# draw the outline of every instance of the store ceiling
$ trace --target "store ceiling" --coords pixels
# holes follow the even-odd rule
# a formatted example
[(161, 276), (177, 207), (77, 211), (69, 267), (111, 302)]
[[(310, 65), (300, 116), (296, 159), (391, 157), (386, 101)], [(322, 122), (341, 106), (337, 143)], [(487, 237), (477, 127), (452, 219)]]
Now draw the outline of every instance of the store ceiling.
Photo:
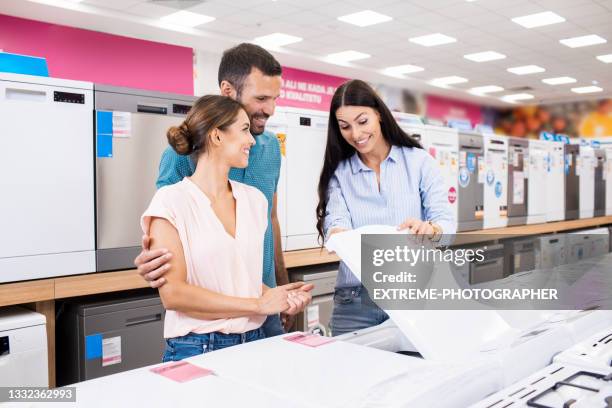
[[(612, 0), (375, 0), (365, 2), (360, 0), (205, 0), (84, 0), (80, 3), (73, 0), (0, 0), (0, 13), (70, 25), (118, 34), (185, 45), (217, 53), (235, 43), (278, 32), (299, 37), (303, 40), (274, 51), (283, 64), (334, 74), (361, 78), (497, 106), (509, 106), (499, 99), (509, 94), (527, 93), (535, 97), (519, 103), (544, 103), (592, 98), (612, 97), (612, 64), (599, 61), (596, 56), (612, 54)], [(159, 20), (179, 9), (214, 17), (213, 21), (192, 28), (171, 26)], [(368, 9), (392, 17), (390, 21), (365, 27), (360, 27), (339, 21), (338, 17)], [(551, 11), (564, 18), (565, 22), (529, 29), (513, 22), (511, 18)], [(370, 58), (358, 60), (342, 66), (326, 62), (326, 55), (348, 50), (369, 54)], [(601, 44), (572, 49), (560, 43), (562, 39), (587, 35), (597, 35), (608, 41)], [(443, 45), (427, 47), (411, 42), (411, 38), (438, 33), (455, 38), (455, 42)], [(424, 68), (401, 79), (384, 75), (381, 70), (406, 63)], [(507, 57), (486, 62), (476, 62), (466, 59), (464, 55), (493, 50)], [(442, 88), (431, 85), (431, 79), (458, 75), (469, 81)], [(506, 69), (526, 65), (537, 65), (546, 71), (527, 75), (515, 75)], [(505, 89), (485, 96), (476, 96), (467, 92), (470, 88), (495, 85)], [(554, 85), (545, 84), (541, 80), (556, 77), (570, 77), (577, 80), (573, 83)], [(604, 90), (598, 93), (576, 94), (570, 89), (595, 85)]]

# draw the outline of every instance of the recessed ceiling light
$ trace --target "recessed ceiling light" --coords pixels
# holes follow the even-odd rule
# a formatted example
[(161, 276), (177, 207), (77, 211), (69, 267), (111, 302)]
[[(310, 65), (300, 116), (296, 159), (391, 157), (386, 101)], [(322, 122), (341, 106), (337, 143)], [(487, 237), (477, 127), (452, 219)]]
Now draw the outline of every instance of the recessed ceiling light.
[(430, 81), (430, 84), (439, 87), (446, 87), (450, 85), (458, 84), (468, 82), (468, 79), (458, 76), (450, 76), (446, 77), (436, 78)]
[(571, 91), (575, 93), (581, 94), (592, 93), (601, 92), (604, 90), (600, 87), (596, 86), (584, 86), (586, 87), (581, 87), (571, 88)]
[(555, 13), (550, 11), (543, 12), (534, 14), (518, 17), (512, 19), (513, 22), (522, 26), (526, 28), (531, 28), (549, 25), (563, 22), (567, 21), (563, 17)]
[(536, 65), (528, 65), (526, 66), (522, 66), (510, 68), (507, 69), (507, 71), (517, 75), (523, 75), (535, 73), (545, 72), (545, 69)]
[(547, 84), (550, 85), (559, 85), (573, 83), (577, 82), (578, 81), (574, 78), (565, 76), (563, 77), (558, 77), (542, 79), (542, 82)]
[(267, 35), (258, 37), (254, 39), (255, 43), (264, 47), (271, 48), (281, 47), (302, 41), (302, 38), (282, 33), (275, 33)]
[(587, 35), (583, 36), (570, 38), (560, 40), (560, 43), (567, 46), (571, 48), (575, 48), (594, 45), (606, 43), (607, 40), (597, 35)]
[(506, 58), (506, 55), (493, 51), (484, 51), (486, 52), (481, 52), (464, 55), (464, 58), (476, 62), (485, 62), (494, 60), (498, 60)]
[(338, 20), (361, 27), (364, 27), (381, 23), (391, 21), (392, 17), (369, 10), (363, 10), (365, 11), (358, 12), (343, 16), (339, 17), (338, 16)]
[(503, 96), (501, 99), (508, 102), (513, 102), (521, 100), (526, 100), (533, 99), (534, 95), (526, 93), (520, 93), (518, 94), (512, 94)]
[(358, 60), (370, 58), (371, 56), (368, 54), (352, 50), (349, 50), (330, 54), (325, 58), (328, 62), (330, 62), (338, 64), (342, 64), (353, 61)]
[(458, 41), (454, 38), (440, 33), (431, 34), (412, 38), (410, 38), (409, 41), (427, 47), (441, 45), (451, 43)]
[(612, 54), (608, 54), (606, 55), (602, 55), (595, 57), (599, 60), (605, 63), (612, 63)]
[(490, 86), (484, 86), (471, 88), (468, 92), (475, 94), (483, 94), (497, 92), (503, 91), (504, 89), (503, 87), (492, 85), (488, 85)]
[(195, 27), (215, 20), (215, 18), (213, 17), (184, 10), (176, 12), (160, 18), (161, 21), (172, 24), (188, 27)]
[(382, 73), (389, 76), (398, 77), (402, 78), (404, 75), (424, 71), (424, 68), (409, 64), (405, 64), (407, 65), (402, 65), (390, 67), (383, 69)]

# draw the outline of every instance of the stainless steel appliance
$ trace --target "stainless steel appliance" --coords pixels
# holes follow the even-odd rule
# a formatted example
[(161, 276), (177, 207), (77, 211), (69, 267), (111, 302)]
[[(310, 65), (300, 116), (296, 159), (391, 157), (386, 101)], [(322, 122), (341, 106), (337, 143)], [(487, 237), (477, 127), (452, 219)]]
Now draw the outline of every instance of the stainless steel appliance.
[(529, 140), (518, 138), (509, 138), (508, 155), (508, 226), (526, 224), (528, 211), (528, 174), (527, 169), (529, 149)]
[(165, 344), (163, 333), (164, 308), (158, 295), (148, 290), (130, 294), (105, 295), (87, 298), (70, 300), (59, 305), (56, 322), (57, 366), (57, 384), (62, 386), (137, 368), (161, 362)]
[(459, 130), (459, 152), (458, 201), (459, 205), (458, 214), (458, 231), (463, 231), (478, 230), (483, 228), (484, 204), (484, 148), (482, 135), (473, 131)]
[(298, 331), (316, 333), (326, 336), (332, 336), (330, 322), (334, 304), (333, 296), (338, 270), (338, 264), (321, 265), (304, 267), (291, 270), (291, 281), (301, 281), (314, 284), (314, 288), (312, 291), (312, 303), (301, 313), (297, 317), (296, 327)]
[(579, 177), (577, 173), (577, 168), (579, 153), (579, 145), (571, 144), (564, 145), (565, 167), (565, 219), (568, 220), (578, 219), (579, 215), (579, 194), (580, 190), (579, 185)]
[(595, 160), (596, 164), (594, 181), (595, 185), (594, 190), (595, 197), (594, 198), (594, 216), (597, 217), (604, 216), (606, 212), (606, 180), (604, 176), (606, 161), (606, 155), (604, 149), (595, 149)]
[(168, 128), (181, 122), (191, 107), (195, 98), (191, 96), (168, 94), (100, 85), (95, 85), (96, 133), (97, 150), (96, 167), (96, 271), (107, 271), (133, 267), (133, 260), (140, 251), (142, 232), (140, 228), (140, 217), (148, 205), (156, 190), (155, 183), (158, 176), (158, 167), (162, 153), (168, 145), (166, 135)]
[(505, 254), (504, 263), (505, 276), (516, 273), (534, 270), (536, 267), (536, 238), (521, 238), (519, 239), (510, 239), (504, 241), (504, 250)]
[(546, 235), (536, 238), (536, 269), (550, 269), (568, 263), (568, 257), (569, 255), (567, 245), (568, 241), (567, 234), (555, 234), (553, 235)]

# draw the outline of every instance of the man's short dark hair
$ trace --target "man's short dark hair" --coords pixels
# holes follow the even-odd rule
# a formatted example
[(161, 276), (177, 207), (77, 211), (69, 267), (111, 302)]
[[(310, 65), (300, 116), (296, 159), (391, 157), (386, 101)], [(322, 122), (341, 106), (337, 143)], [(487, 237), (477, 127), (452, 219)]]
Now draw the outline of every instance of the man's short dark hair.
[(282, 72), (281, 64), (266, 50), (258, 45), (247, 43), (242, 43), (224, 52), (220, 63), (218, 74), (218, 81), (220, 86), (222, 81), (227, 80), (236, 90), (238, 98), (243, 88), (246, 78), (251, 72), (252, 68), (256, 68), (262, 72), (265, 76), (280, 76)]

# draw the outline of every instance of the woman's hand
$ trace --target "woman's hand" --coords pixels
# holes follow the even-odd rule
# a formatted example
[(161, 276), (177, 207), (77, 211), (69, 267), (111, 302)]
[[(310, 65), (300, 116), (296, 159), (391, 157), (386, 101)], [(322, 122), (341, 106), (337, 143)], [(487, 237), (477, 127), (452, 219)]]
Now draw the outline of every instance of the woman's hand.
[(284, 312), (289, 309), (291, 305), (289, 302), (289, 293), (299, 289), (304, 286), (304, 282), (295, 282), (289, 284), (267, 289), (260, 298), (257, 299), (257, 314), (264, 315), (272, 315)]
[(314, 288), (314, 284), (306, 284), (299, 289), (290, 291), (288, 294), (288, 302), (290, 306), (284, 313), (290, 315), (294, 315), (299, 313), (303, 311), (307, 305), (311, 303), (312, 297), (310, 291)]
[(408, 218), (401, 224), (397, 228), (399, 231), (409, 229), (413, 234), (418, 235), (424, 236), (430, 239), (434, 237), (435, 232), (434, 228), (430, 223), (426, 221), (422, 221), (414, 218)]

